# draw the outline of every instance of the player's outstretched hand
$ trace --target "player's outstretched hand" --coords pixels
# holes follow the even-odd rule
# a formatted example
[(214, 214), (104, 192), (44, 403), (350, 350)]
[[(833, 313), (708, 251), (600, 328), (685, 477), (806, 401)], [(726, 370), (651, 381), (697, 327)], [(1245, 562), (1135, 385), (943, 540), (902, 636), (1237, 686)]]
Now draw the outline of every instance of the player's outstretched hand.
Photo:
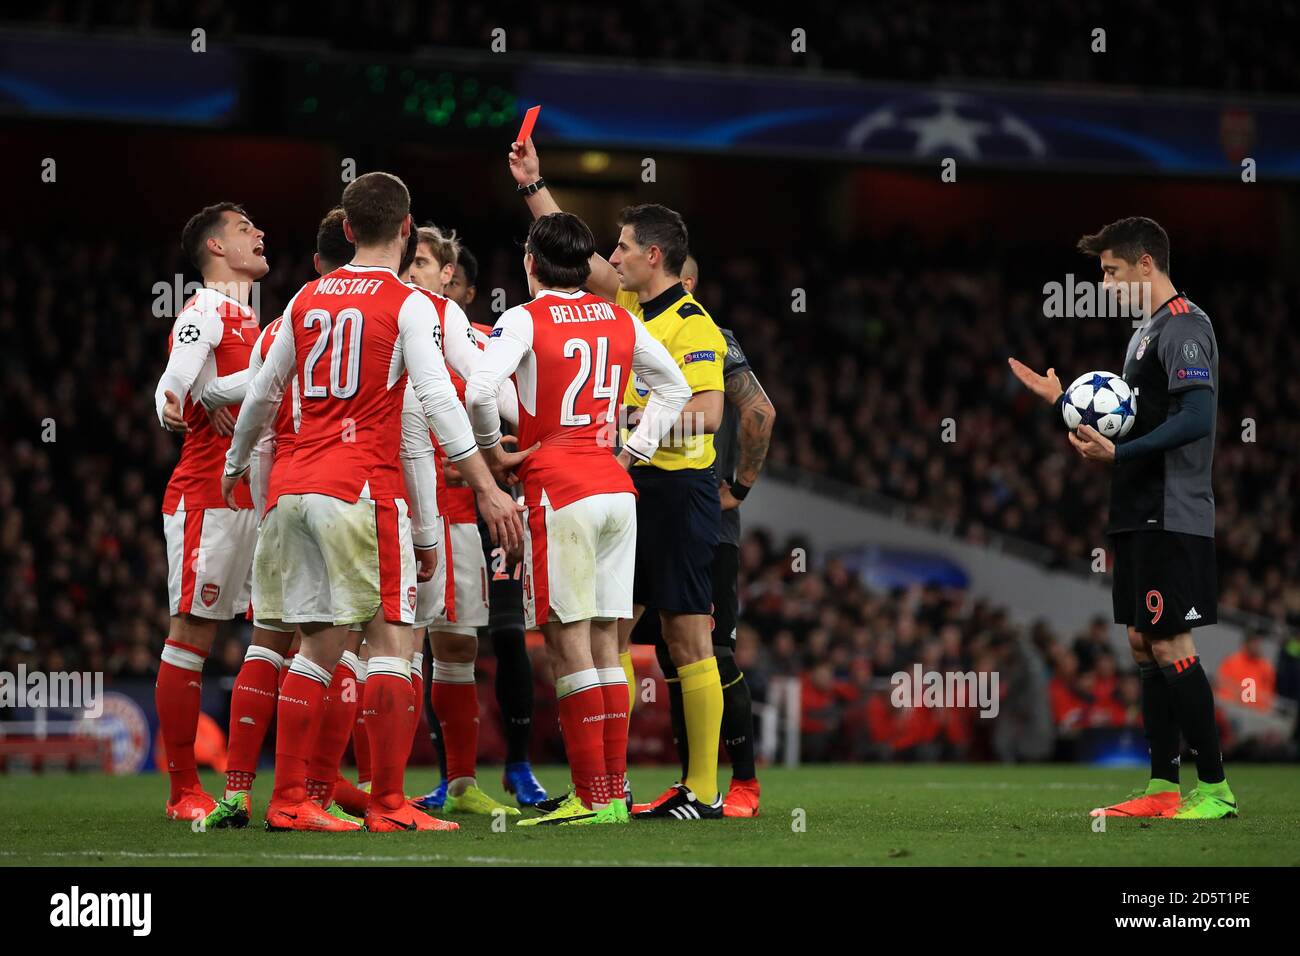
[(1104, 463), (1113, 463), (1115, 459), (1115, 444), (1088, 425), (1080, 425), (1076, 432), (1071, 432), (1069, 436), (1070, 442), (1083, 458)]
[(490, 487), (486, 491), (476, 493), (478, 511), (488, 528), (492, 542), (510, 553), (520, 547), (524, 535), (520, 515), (524, 509), (522, 505), (517, 504), (510, 494), (496, 487)]
[(170, 431), (184, 433), (188, 432), (188, 426), (184, 419), (183, 405), (179, 398), (171, 391), (164, 391), (165, 401), (163, 408), (163, 419), (165, 428)]
[(235, 500), (235, 490), (240, 481), (247, 481), (248, 473), (248, 469), (246, 468), (242, 472), (236, 475), (223, 474), (222, 479), (222, 496), (227, 506), (233, 510), (238, 510), (238, 506)]
[(415, 547), (414, 550), (417, 570), (416, 579), (418, 583), (423, 583), (431, 580), (434, 573), (436, 558), (436, 547), (425, 548)]
[(509, 167), (513, 177), (518, 185), (528, 185), (540, 179), (540, 162), (531, 136), (523, 143), (513, 143), (508, 158)]
[(224, 437), (233, 435), (236, 422), (235, 417), (225, 405), (214, 409), (204, 409), (213, 428), (217, 434)]
[(1008, 363), (1013, 373), (1026, 388), (1049, 404), (1055, 403), (1062, 393), (1063, 389), (1053, 368), (1048, 369), (1046, 375), (1039, 375), (1023, 363), (1013, 357), (1009, 357)]

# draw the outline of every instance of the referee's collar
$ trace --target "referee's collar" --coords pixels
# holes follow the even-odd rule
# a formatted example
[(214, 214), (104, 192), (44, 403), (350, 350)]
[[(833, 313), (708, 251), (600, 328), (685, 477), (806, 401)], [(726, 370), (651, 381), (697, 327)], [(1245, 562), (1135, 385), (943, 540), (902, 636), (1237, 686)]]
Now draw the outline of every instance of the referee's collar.
[(642, 303), (641, 306), (644, 320), (648, 321), (663, 313), (687, 294), (680, 281), (653, 298)]

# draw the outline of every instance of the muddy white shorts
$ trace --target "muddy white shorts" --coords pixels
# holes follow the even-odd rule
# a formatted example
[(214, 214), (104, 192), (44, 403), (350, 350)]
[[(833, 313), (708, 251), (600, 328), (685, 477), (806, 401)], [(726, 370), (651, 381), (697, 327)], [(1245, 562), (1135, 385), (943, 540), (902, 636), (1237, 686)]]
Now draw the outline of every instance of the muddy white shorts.
[(541, 505), (527, 509), (524, 550), (524, 606), (527, 625), (531, 628), (555, 620), (565, 623), (585, 619), (609, 620), (631, 617), (637, 531), (635, 497), (630, 491), (589, 496), (554, 510), (543, 493)]
[(263, 526), (254, 563), (253, 601), (257, 616), (272, 625), (323, 622), (345, 625), (368, 623), (381, 609), (387, 622), (410, 624), (414, 621), (416, 606), (416, 571), (407, 504), (401, 499), (344, 501), (324, 494), (281, 494), (271, 521)]

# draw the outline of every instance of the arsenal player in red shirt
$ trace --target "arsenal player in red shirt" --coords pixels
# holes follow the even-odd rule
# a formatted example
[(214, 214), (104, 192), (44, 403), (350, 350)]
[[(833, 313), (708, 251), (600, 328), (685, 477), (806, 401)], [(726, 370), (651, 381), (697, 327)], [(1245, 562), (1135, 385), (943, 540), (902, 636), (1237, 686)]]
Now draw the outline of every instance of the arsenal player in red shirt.
[[(512, 376), (517, 389), (520, 446), (538, 446), (519, 469), (527, 508), (524, 550), (524, 600), (528, 625), (543, 630), (555, 677), (561, 724), (576, 791), (551, 814), (520, 821), (520, 825), (623, 823), (630, 819), (624, 802), (629, 688), (618, 655), (618, 620), (632, 618), (632, 589), (637, 529), (634, 485), (626, 470), (632, 460), (649, 460), (690, 397), (690, 387), (670, 354), (629, 311), (581, 288), (588, 279), (595, 241), (587, 225), (571, 214), (556, 213), (539, 217), (530, 228), (524, 263), (533, 299), (504, 313), (493, 329), (484, 355), (465, 391), (480, 447), (493, 448), (501, 438), (496, 396), (503, 381)], [(623, 388), (634, 373), (650, 388), (648, 405), (617, 459), (613, 453)]]
[(156, 702), (171, 783), (166, 815), (174, 819), (193, 819), (206, 815), (216, 804), (202, 789), (196, 770), (194, 743), (200, 706), (202, 667), (212, 645), (217, 622), (248, 612), (251, 564), (258, 520), (247, 487), (237, 490), (233, 511), (224, 507), (218, 471), (229, 447), (229, 433), (220, 432), (194, 397), (212, 379), (246, 368), (260, 326), (250, 303), (255, 283), (270, 269), (264, 254), (264, 236), (240, 206), (225, 201), (202, 209), (188, 221), (180, 237), (186, 255), (203, 276), (204, 287), (184, 305), (175, 319), (169, 339), (169, 360), (155, 391), (156, 412), (161, 426), (184, 434), (181, 455), (165, 492), (162, 510), (168, 558), (168, 585), (171, 619), (156, 686)]
[[(428, 297), (399, 280), (396, 271), (411, 232), (410, 195), (402, 181), (387, 173), (368, 173), (344, 190), (345, 229), (357, 248), (352, 263), (304, 286), (286, 309), (286, 319), (248, 393), (226, 460), (222, 489), (232, 507), (258, 433), (275, 408), (274, 396), (296, 374), (300, 384), (301, 417), (291, 460), (273, 505), (280, 510), (274, 536), (262, 535), (257, 544), (253, 592), (260, 616), (302, 626), (303, 642), (281, 690), (277, 713), (276, 785), (267, 815), (267, 829), (355, 830), (308, 799), (307, 765), (323, 713), (322, 701), (352, 625), (361, 625), (370, 651), (364, 704), (372, 767), (372, 793), (365, 826), (373, 832), (437, 828), (435, 822), (409, 806), (403, 792), (403, 771), (411, 733), (408, 718), (412, 697), (408, 651), (416, 602), (413, 524), (427, 524), (407, 503), (407, 487), (426, 485), (429, 476), (405, 475), (402, 466), (431, 468), (428, 459), (394, 455), (402, 440), (401, 413), (408, 378), (444, 450), (476, 492), (478, 507), (497, 539), (515, 547), (522, 532), (515, 502), (499, 488), (476, 447), (464, 408), (457, 401), (434, 330), (436, 315)], [(490, 452), (498, 467), (514, 467), (509, 456)]]

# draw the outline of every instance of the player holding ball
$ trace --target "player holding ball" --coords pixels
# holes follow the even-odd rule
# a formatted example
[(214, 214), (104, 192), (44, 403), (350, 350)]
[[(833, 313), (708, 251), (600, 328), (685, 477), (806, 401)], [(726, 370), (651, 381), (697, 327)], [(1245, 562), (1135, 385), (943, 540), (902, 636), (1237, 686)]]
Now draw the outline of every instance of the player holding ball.
[[(1115, 621), (1128, 626), (1129, 643), (1139, 670), (1143, 721), (1151, 759), (1151, 781), (1123, 802), (1092, 810), (1092, 816), (1218, 819), (1238, 816), (1237, 802), (1225, 778), (1212, 690), (1192, 640), (1192, 629), (1218, 620), (1214, 498), (1211, 483), (1220, 357), (1213, 328), (1206, 313), (1178, 293), (1169, 276), (1169, 240), (1164, 228), (1149, 218), (1131, 216), (1079, 240), (1078, 251), (1099, 257), (1105, 286), (1116, 288), (1122, 302), (1130, 289), (1150, 288), (1149, 303), (1162, 303), (1150, 311), (1129, 342), (1121, 375), (1137, 401), (1133, 424), (1111, 440), (1083, 420), (1068, 438), (1080, 456), (1112, 467), (1109, 527), (1114, 556), (1112, 579)], [(1052, 368), (1043, 376), (1010, 357), (1011, 371), (1031, 392), (1059, 408), (1070, 402)], [(1180, 734), (1196, 756), (1198, 785), (1179, 798)]]

